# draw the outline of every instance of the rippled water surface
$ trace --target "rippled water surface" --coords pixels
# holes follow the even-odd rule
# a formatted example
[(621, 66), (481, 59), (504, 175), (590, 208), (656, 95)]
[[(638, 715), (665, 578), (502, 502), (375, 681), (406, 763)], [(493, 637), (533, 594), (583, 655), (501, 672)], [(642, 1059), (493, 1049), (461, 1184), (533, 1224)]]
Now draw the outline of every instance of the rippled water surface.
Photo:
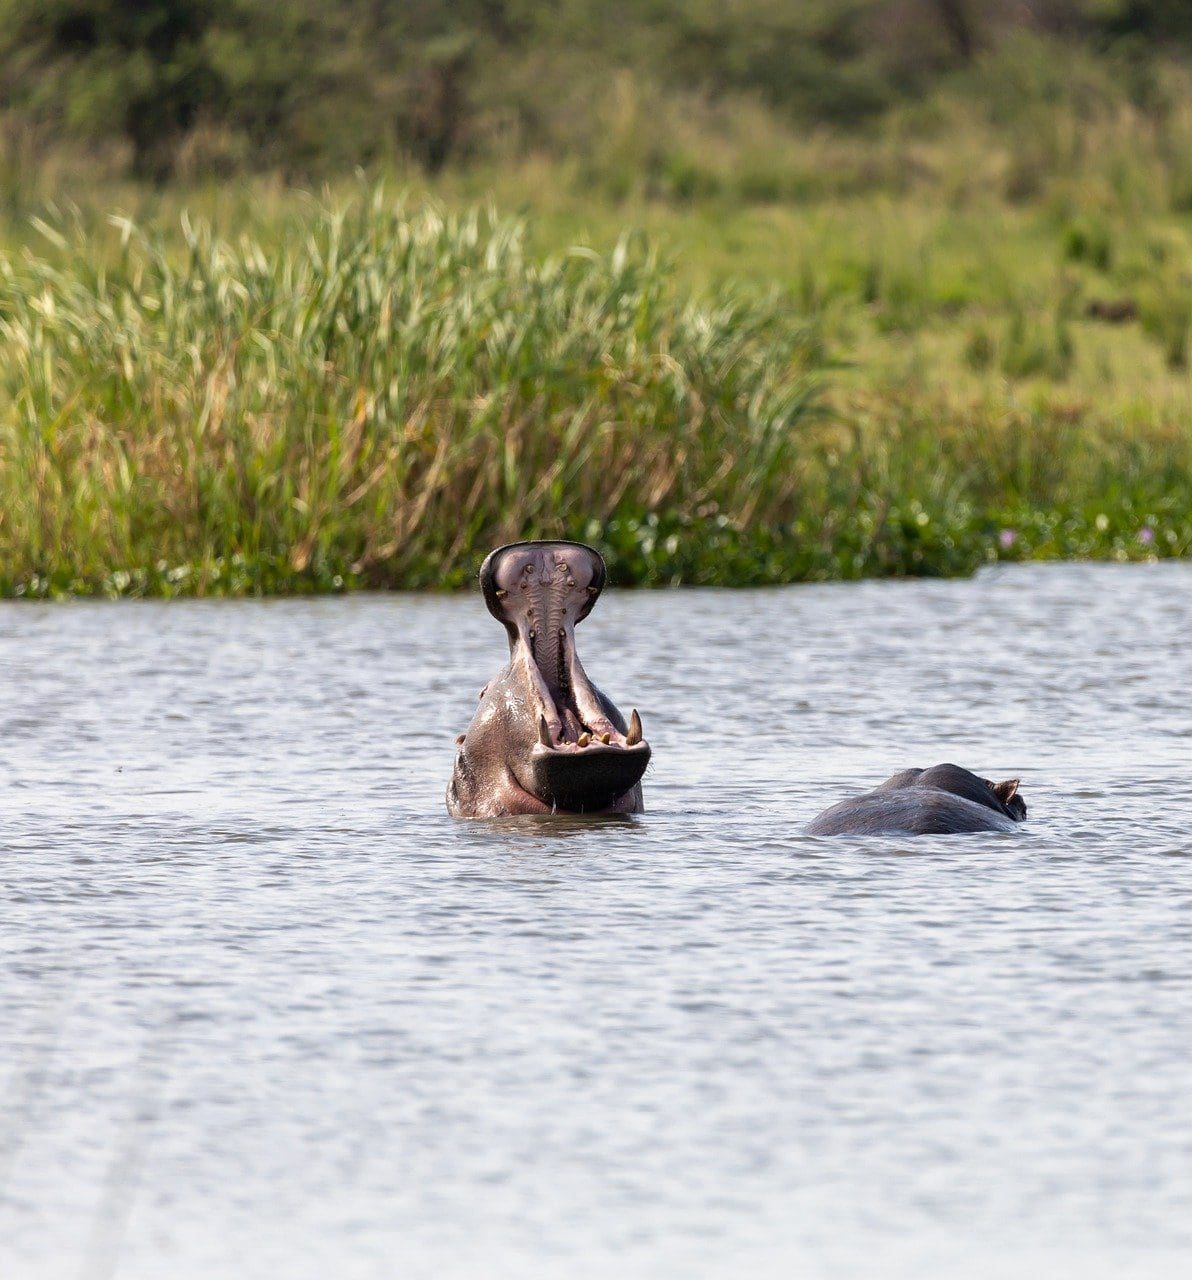
[[(1174, 1276), (1192, 1265), (1192, 565), (1014, 568), (966, 582), (864, 584), (747, 592), (609, 593), (579, 632), (587, 669), (625, 709), (639, 707), (654, 750), (643, 818), (455, 823), (442, 806), (453, 746), (505, 644), (478, 597), (3, 606), (0, 618), (0, 1277), (317, 1277)], [(814, 840), (799, 831), (820, 807), (901, 767), (952, 759), (993, 777), (1021, 775), (1031, 821), (1014, 835)]]

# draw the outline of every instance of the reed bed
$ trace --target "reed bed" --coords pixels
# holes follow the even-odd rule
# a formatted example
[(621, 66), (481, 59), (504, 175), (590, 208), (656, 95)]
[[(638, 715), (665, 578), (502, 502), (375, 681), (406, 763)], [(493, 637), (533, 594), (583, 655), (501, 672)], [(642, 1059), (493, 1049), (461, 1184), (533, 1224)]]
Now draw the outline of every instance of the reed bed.
[(313, 209), (301, 235), (269, 247), (251, 239), (225, 240), (187, 219), (178, 245), (119, 222), (120, 252), (47, 226), (52, 251), (0, 264), (0, 336), (5, 356), (0, 434), (0, 560), (8, 592), (277, 590), (348, 585), (419, 587), (457, 584), (490, 545), (528, 535), (596, 536), (607, 526), (661, 510), (705, 518), (722, 512), (738, 523), (782, 521), (796, 508), (800, 430), (814, 403), (814, 337), (770, 303), (735, 299), (710, 308), (673, 295), (666, 274), (649, 250), (627, 239), (607, 256), (582, 250), (534, 261), (526, 254), (522, 226), (478, 210), (450, 217), (430, 206), (411, 212), (378, 196), (343, 210)]
[(607, 552), (616, 582), (747, 584), (884, 574), (964, 573), (991, 559), (1076, 555), (1146, 558), (1192, 552), (1189, 433), (1162, 421), (1110, 421), (1072, 404), (991, 405), (978, 389), (949, 394), (902, 379), (874, 395), (831, 368), (815, 299), (720, 286), (711, 296), (690, 293), (644, 241), (625, 235), (608, 251), (531, 252), (523, 225), (478, 208), (458, 212), (392, 201), (379, 190), (337, 205), (308, 202), (280, 233), (228, 237), (185, 215), (174, 230), (145, 229), (122, 217), (101, 229), (59, 218), (39, 224), (40, 243), (0, 258), (0, 594), (40, 597), (73, 593), (166, 595), (461, 586), (493, 544), (525, 537), (581, 537)]

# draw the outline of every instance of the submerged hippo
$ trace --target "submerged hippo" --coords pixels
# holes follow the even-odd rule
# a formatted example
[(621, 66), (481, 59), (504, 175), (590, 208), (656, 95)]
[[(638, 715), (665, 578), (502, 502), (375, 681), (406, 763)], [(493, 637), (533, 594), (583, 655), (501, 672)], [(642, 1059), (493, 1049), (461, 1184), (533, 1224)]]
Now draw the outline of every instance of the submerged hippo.
[(1026, 804), (1018, 793), (1019, 779), (994, 783), (954, 764), (941, 764), (928, 769), (909, 769), (896, 774), (871, 792), (846, 799), (824, 811), (807, 828), (809, 835), (858, 834), (954, 834), (987, 831), (1010, 831), (1026, 817)]
[(643, 811), (640, 781), (651, 756), (636, 710), (627, 725), (617, 708), (589, 681), (576, 653), (574, 628), (592, 609), (605, 581), (605, 563), (595, 550), (577, 542), (518, 542), (493, 551), (481, 566), (480, 583), (488, 610), (507, 628), (511, 661), (481, 692), (479, 705), (466, 734), (459, 736), (453, 776), (447, 791), (447, 808), (454, 817), (477, 817), (553, 813), (627, 813)]

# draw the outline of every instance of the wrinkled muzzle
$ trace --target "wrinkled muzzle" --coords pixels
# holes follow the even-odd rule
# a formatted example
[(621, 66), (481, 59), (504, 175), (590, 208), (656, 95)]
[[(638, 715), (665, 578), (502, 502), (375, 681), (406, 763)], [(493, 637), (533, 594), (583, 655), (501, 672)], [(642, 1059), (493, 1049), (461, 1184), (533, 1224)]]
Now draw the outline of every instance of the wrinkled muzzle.
[(627, 725), (614, 706), (593, 687), (580, 663), (575, 642), (574, 628), (591, 610), (605, 583), (605, 566), (595, 549), (572, 542), (524, 542), (501, 547), (486, 557), (479, 577), (488, 609), (503, 623), (509, 635), (512, 673), (526, 692), (526, 704), (534, 720), (535, 738), (528, 762), (515, 771), (522, 786), (551, 806), (571, 811), (604, 809), (639, 783), (651, 757), (636, 710)]

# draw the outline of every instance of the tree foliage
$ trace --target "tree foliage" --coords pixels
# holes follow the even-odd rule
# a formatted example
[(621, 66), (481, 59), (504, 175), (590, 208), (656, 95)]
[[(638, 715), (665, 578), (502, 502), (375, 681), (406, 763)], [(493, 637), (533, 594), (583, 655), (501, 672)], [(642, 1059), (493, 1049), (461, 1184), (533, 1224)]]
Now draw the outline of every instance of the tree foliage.
[(343, 168), (403, 153), (431, 170), (493, 145), (494, 138), (516, 131), (520, 146), (543, 146), (567, 132), (558, 126), (563, 96), (597, 110), (617, 73), (626, 70), (663, 91), (752, 97), (793, 121), (861, 124), (953, 68), (967, 64), (1017, 26), (1102, 44), (1192, 41), (1192, 7), (1184, 0), (673, 0), (153, 0), (0, 0), (0, 118), (48, 136), (122, 148), (133, 172), (162, 179), (180, 170), (267, 167), (302, 172)]

